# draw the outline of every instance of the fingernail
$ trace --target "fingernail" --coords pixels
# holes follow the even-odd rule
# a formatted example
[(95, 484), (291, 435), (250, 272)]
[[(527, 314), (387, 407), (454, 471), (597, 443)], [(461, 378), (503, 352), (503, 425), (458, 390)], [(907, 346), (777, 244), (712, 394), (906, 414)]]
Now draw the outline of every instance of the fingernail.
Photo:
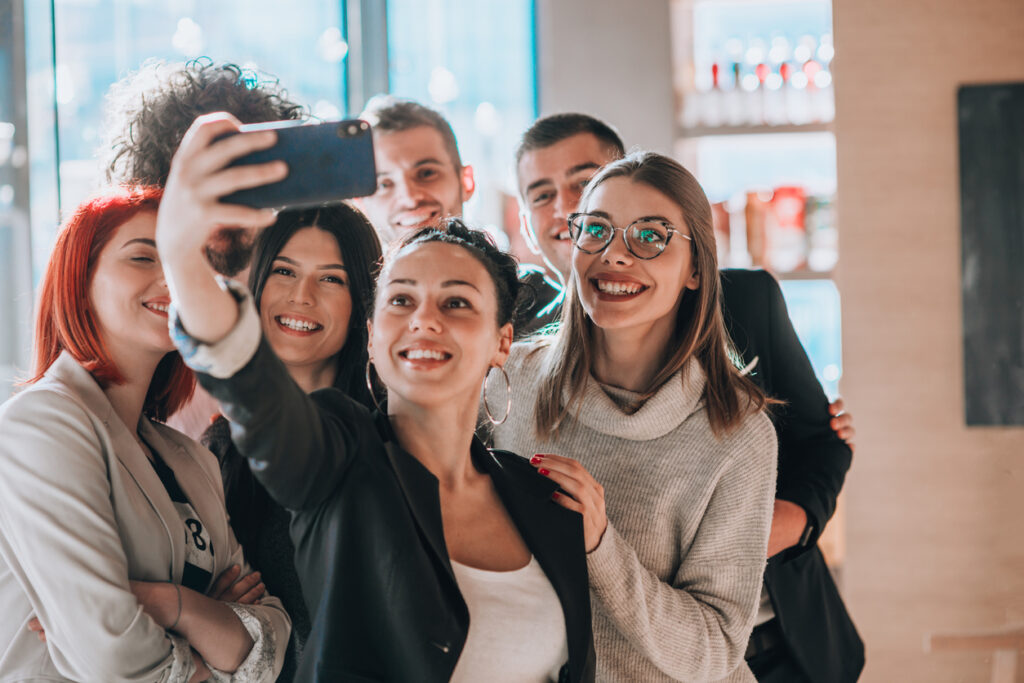
[(558, 500), (556, 499), (560, 498), (560, 494), (556, 492), (555, 492), (553, 493), (552, 494), (552, 499)]
[(540, 454), (536, 454), (531, 457), (530, 463), (531, 461), (531, 464), (536, 464), (542, 461), (543, 457), (544, 456)]
[(548, 476), (550, 472), (546, 469), (544, 468), (540, 468), (541, 469), (538, 469), (539, 474), (540, 474), (544, 476)]

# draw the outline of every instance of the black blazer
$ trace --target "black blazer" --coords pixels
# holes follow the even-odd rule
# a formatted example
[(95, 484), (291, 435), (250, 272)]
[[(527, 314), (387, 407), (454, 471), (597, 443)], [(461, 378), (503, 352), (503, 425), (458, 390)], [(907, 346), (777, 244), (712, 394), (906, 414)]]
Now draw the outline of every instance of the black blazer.
[[(264, 340), (248, 365), (230, 379), (219, 379), (197, 372), (200, 383), (218, 400), (231, 423), (233, 440), (264, 487), (281, 504), (293, 511), (291, 534), (296, 547), (296, 565), (313, 621), (297, 676), (298, 681), (448, 681), (466, 640), (470, 615), (454, 578), (444, 539), (437, 480), (419, 461), (396, 445), (388, 420), (332, 388), (306, 395), (292, 380)], [(549, 500), (555, 484), (536, 473), (526, 460), (508, 452), (489, 451), (475, 439), (471, 449), (474, 466), (490, 475), (503, 504), (558, 594), (567, 626), (569, 659), (559, 681), (594, 681), (595, 664), (582, 518)]]
[(852, 457), (849, 447), (831, 430), (828, 402), (791, 323), (779, 285), (768, 272), (728, 269), (721, 272), (725, 324), (746, 365), (758, 358), (750, 377), (769, 395), (787, 402), (773, 410), (779, 442), (777, 498), (800, 504), (815, 530), (807, 546), (790, 548), (770, 559), (765, 572), (765, 581), (780, 628), (797, 661), (814, 683), (845, 683), (857, 680), (864, 664), (864, 646), (844, 606), (817, 544), (818, 536), (833, 513)]

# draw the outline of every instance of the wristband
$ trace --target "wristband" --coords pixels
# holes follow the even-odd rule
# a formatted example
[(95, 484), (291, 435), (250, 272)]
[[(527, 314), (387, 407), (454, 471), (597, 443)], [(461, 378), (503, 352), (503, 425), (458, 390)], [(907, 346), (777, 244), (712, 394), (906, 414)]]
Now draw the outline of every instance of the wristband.
[(175, 586), (177, 595), (177, 605), (178, 605), (176, 618), (170, 626), (165, 630), (173, 631), (178, 624), (181, 616), (182, 610), (182, 601), (181, 590), (180, 585), (176, 584), (172, 584)]

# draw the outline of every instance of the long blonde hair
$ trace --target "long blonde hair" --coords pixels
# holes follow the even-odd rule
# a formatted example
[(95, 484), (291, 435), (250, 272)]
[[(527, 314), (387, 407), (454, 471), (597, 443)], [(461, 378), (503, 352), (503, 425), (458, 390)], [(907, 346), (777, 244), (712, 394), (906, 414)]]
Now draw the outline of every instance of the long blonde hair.
[[(720, 304), (721, 292), (710, 204), (695, 177), (671, 158), (651, 152), (637, 152), (606, 165), (589, 182), (579, 204), (585, 207), (595, 188), (611, 178), (625, 178), (651, 187), (677, 203), (689, 228), (695, 273), (699, 274), (699, 287), (695, 290), (685, 289), (678, 310), (673, 338), (669, 342), (674, 348), (643, 394), (649, 397), (684, 367), (689, 359), (696, 357), (707, 376), (704, 399), (712, 431), (718, 436), (737, 426), (749, 411), (762, 409), (767, 402), (763, 393), (750, 379), (740, 374), (730, 358), (731, 342), (725, 329)], [(574, 271), (568, 286), (558, 332), (540, 343), (545, 353), (542, 378), (535, 407), (536, 434), (542, 438), (555, 436), (574, 403), (579, 409), (593, 361), (594, 323), (586, 314), (579, 299), (578, 282)]]

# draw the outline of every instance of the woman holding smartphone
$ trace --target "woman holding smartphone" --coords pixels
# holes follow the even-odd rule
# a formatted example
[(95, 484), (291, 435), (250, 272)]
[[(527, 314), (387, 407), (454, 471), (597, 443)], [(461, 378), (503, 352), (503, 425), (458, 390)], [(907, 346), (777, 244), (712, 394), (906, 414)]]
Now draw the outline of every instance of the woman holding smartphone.
[(250, 583), (228, 587), (239, 574), (250, 574), (228, 522), (220, 477), (209, 451), (161, 423), (189, 397), (195, 382), (167, 335), (167, 310), (170, 300), (154, 241), (159, 189), (116, 190), (83, 203), (61, 230), (41, 284), (35, 338), (36, 374), (26, 389), (0, 407), (0, 602), (6, 611), (0, 630), (0, 676), (3, 680), (148, 681), (273, 681), (281, 667), (290, 624), (279, 602)]
[[(196, 120), (175, 159), (156, 238), (176, 309), (174, 339), (203, 384), (220, 402), (231, 423), (236, 445), (273, 498), (293, 512), (292, 535), (296, 545), (296, 562), (307, 601), (317, 608), (299, 672), (302, 680), (472, 680), (507, 681), (594, 680), (593, 654), (584, 551), (586, 534), (580, 516), (551, 502), (554, 486), (513, 453), (489, 452), (474, 436), (480, 391), (487, 372), (500, 373), (508, 354), (519, 284), (514, 261), (477, 232), (455, 223), (445, 229), (426, 229), (403, 240), (384, 260), (369, 326), (368, 384), (375, 375), (387, 389), (386, 408), (374, 413), (334, 388), (305, 394), (264, 341), (250, 296), (231, 282), (220, 286), (202, 256), (203, 246), (221, 224), (259, 228), (274, 221), (270, 213), (218, 202), (220, 195), (278, 180), (289, 171), (277, 162), (229, 169), (230, 160), (275, 142), (272, 132), (219, 138), (238, 127), (229, 116), (213, 115)], [(491, 399), (499, 418), (503, 399)]]
[[(374, 280), (382, 252), (376, 233), (362, 213), (344, 203), (316, 208), (283, 211), (255, 242), (249, 284), (264, 333), (272, 350), (282, 361), (292, 379), (307, 393), (332, 386), (369, 407), (373, 405), (363, 377), (367, 358), (367, 312), (372, 303)], [(224, 481), (226, 502), (232, 528), (270, 593), (280, 598), (292, 619), (293, 629), (279, 683), (293, 681), (301, 652), (310, 629), (310, 618), (294, 563), (294, 546), (288, 533), (290, 514), (270, 497), (232, 441), (228, 420), (220, 415), (203, 434), (202, 443), (217, 455)]]
[(608, 164), (589, 181), (578, 212), (568, 217), (574, 248), (568, 296), (556, 335), (514, 347), (508, 365), (513, 390), (511, 417), (495, 429), (495, 446), (534, 455), (531, 463), (564, 491), (555, 500), (583, 514), (585, 528), (598, 530), (587, 547), (590, 583), (594, 599), (598, 677), (604, 681), (754, 680), (742, 659), (758, 605), (774, 493), (776, 442), (774, 429), (763, 411), (765, 396), (730, 363), (719, 303), (719, 287), (710, 206), (695, 178), (672, 159), (646, 152)]

